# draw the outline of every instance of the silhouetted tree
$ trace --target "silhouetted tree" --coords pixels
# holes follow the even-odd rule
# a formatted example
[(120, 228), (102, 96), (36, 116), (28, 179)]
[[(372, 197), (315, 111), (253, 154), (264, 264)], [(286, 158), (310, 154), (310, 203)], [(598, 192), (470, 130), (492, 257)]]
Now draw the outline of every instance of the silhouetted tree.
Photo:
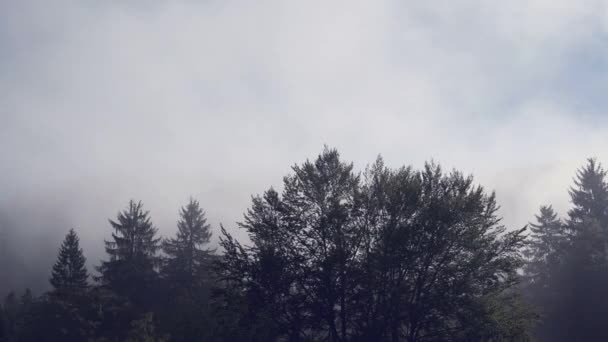
[(531, 232), (525, 253), (528, 259), (525, 270), (527, 281), (534, 285), (538, 289), (546, 288), (550, 282), (549, 278), (552, 274), (556, 267), (559, 267), (558, 262), (566, 247), (568, 235), (566, 225), (559, 219), (557, 214), (551, 206), (541, 206), (539, 214), (535, 216), (537, 222), (528, 224)]
[(70, 229), (61, 246), (57, 260), (53, 267), (50, 282), (56, 291), (67, 292), (79, 291), (87, 288), (88, 274), (85, 265), (86, 261), (82, 250), (79, 246), (79, 238), (74, 230)]
[(210, 226), (207, 221), (198, 201), (190, 199), (189, 203), (180, 209), (180, 218), (177, 224), (178, 230), (175, 238), (164, 240), (162, 246), (166, 256), (162, 269), (165, 282), (168, 286), (167, 304), (158, 316), (164, 324), (163, 326), (171, 336), (171, 340), (176, 342), (183, 341), (208, 340), (211, 333), (210, 300), (210, 290), (212, 282), (210, 263), (213, 251), (205, 247), (209, 243), (212, 234)]
[(218, 268), (226, 286), (248, 302), (248, 310), (269, 318), (278, 335), (294, 341), (309, 340), (348, 341), (352, 340), (431, 341), (447, 340), (462, 341), (525, 337), (529, 327), (530, 313), (521, 304), (514, 290), (518, 278), (516, 272), (524, 263), (519, 250), (523, 245), (523, 230), (508, 233), (496, 215), (497, 207), (494, 195), (473, 184), (472, 179), (457, 172), (445, 175), (437, 165), (429, 164), (421, 171), (403, 168), (396, 171), (385, 168), (380, 159), (366, 175), (366, 183), (362, 184), (359, 176), (353, 173), (351, 164), (342, 163), (336, 150), (325, 150), (315, 161), (292, 167), (295, 174), (285, 177), (282, 196), (271, 188), (261, 197), (255, 197), (240, 227), (248, 232), (252, 245), (244, 247), (223, 229), (221, 241), (225, 254)]
[(568, 226), (575, 235), (581, 230), (587, 229), (591, 219), (601, 227), (608, 227), (608, 186), (606, 183), (606, 172), (598, 162), (594, 159), (588, 159), (587, 165), (577, 171), (577, 175), (574, 181), (574, 185), (569, 191), (573, 207), (568, 212), (569, 217)]
[(556, 341), (586, 340), (591, 341), (608, 340), (608, 330), (603, 326), (608, 313), (608, 252), (608, 187), (606, 183), (606, 171), (593, 159), (589, 159), (587, 164), (578, 171), (570, 192), (572, 207), (568, 213), (567, 228), (570, 236), (562, 257), (564, 263), (556, 273), (554, 284), (556, 289), (553, 293), (553, 303), (547, 321), (551, 323), (555, 335), (550, 338)]
[(166, 255), (165, 264), (163, 269), (164, 273), (171, 281), (176, 283), (181, 286), (192, 286), (195, 282), (199, 282), (208, 276), (209, 269), (207, 268), (209, 259), (210, 250), (203, 247), (209, 243), (212, 235), (209, 224), (207, 222), (204, 211), (200, 207), (199, 202), (191, 198), (189, 203), (180, 209), (180, 218), (177, 224), (178, 231), (175, 238), (167, 239), (163, 241), (162, 248)]
[(551, 206), (541, 206), (539, 213), (535, 216), (536, 222), (529, 224), (531, 232), (524, 253), (528, 259), (524, 269), (524, 281), (522, 288), (529, 302), (535, 306), (540, 312), (542, 320), (536, 327), (536, 336), (541, 340), (552, 340), (555, 329), (545, 322), (554, 319), (554, 306), (559, 297), (562, 272), (564, 265), (564, 258), (568, 248), (569, 238), (567, 227), (561, 220)]
[(114, 232), (110, 241), (105, 240), (105, 247), (110, 259), (102, 262), (98, 270), (101, 275), (98, 279), (101, 281), (102, 285), (107, 286), (120, 295), (124, 295), (142, 305), (142, 302), (152, 298), (146, 298), (156, 286), (157, 274), (155, 268), (159, 263), (160, 258), (157, 254), (160, 247), (160, 238), (156, 236), (157, 230), (152, 224), (148, 211), (144, 211), (142, 203), (131, 200), (127, 209), (119, 213), (116, 221), (109, 220)]
[(17, 336), (19, 322), (20, 312), (21, 310), (19, 301), (15, 292), (11, 291), (4, 299), (3, 307), (5, 322), (5, 331), (4, 333), (8, 341), (14, 341)]
[(498, 208), (494, 194), (487, 194), (482, 187), (474, 185), (472, 177), (465, 177), (456, 170), (446, 175), (437, 164), (426, 164), (423, 170), (415, 171), (411, 168), (387, 169), (380, 158), (367, 172), (364, 190), (366, 238), (363, 262), (364, 274), (360, 299), (362, 339), (401, 341), (436, 341), (440, 340), (463, 341), (525, 337), (533, 317), (529, 309), (523, 307), (514, 288), (518, 280), (516, 270), (524, 264), (519, 250), (523, 245), (524, 229), (508, 232), (496, 214)]

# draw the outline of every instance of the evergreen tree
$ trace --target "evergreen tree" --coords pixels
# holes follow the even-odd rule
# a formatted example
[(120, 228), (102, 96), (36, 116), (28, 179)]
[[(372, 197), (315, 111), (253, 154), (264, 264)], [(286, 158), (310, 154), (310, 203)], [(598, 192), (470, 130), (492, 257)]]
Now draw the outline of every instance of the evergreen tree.
[(565, 254), (567, 250), (569, 238), (566, 226), (559, 218), (551, 206), (541, 206), (539, 214), (535, 215), (536, 222), (528, 224), (531, 232), (524, 254), (527, 258), (527, 263), (524, 268), (524, 276), (523, 291), (531, 304), (538, 308), (543, 319), (535, 328), (535, 334), (541, 341), (554, 339), (553, 334), (555, 329), (547, 321), (555, 320), (554, 308), (561, 290), (560, 285)]
[(573, 234), (577, 234), (579, 230), (588, 228), (590, 223), (596, 224), (600, 226), (605, 230), (608, 226), (608, 184), (606, 184), (606, 172), (596, 160), (590, 158), (585, 166), (577, 171), (576, 177), (574, 180), (574, 185), (569, 191), (573, 207), (568, 212), (569, 217), (568, 226), (572, 231)]
[(16, 340), (19, 328), (19, 322), (21, 314), (21, 309), (19, 301), (15, 292), (11, 291), (4, 299), (3, 307), (5, 323), (5, 329), (4, 333), (7, 341), (12, 341)]
[(189, 203), (179, 211), (180, 217), (177, 223), (178, 230), (175, 238), (163, 240), (162, 248), (166, 256), (162, 270), (164, 281), (168, 285), (165, 289), (169, 295), (165, 296), (168, 300), (162, 311), (158, 316), (164, 324), (164, 328), (170, 333), (172, 342), (207, 340), (210, 328), (208, 323), (210, 314), (208, 309), (210, 300), (210, 291), (212, 278), (210, 272), (211, 251), (204, 247), (209, 243), (212, 232), (198, 201), (190, 199)]
[(561, 251), (557, 254), (558, 266), (547, 270), (548, 286), (536, 298), (543, 303), (544, 322), (541, 326), (541, 332), (546, 334), (542, 337), (552, 341), (568, 341), (579, 340), (592, 341), (608, 340), (608, 332), (605, 328), (605, 319), (608, 315), (608, 255), (608, 187), (606, 183), (606, 172), (596, 160), (590, 158), (586, 165), (577, 171), (573, 186), (569, 192), (571, 197), (572, 207), (569, 211), (566, 226), (567, 235)]
[(142, 203), (131, 200), (127, 208), (118, 214), (116, 221), (109, 220), (113, 229), (112, 240), (105, 242), (106, 251), (110, 258), (102, 263), (98, 270), (101, 275), (98, 279), (101, 281), (102, 285), (107, 286), (120, 295), (124, 295), (143, 305), (142, 301), (152, 300), (150, 291), (156, 284), (156, 273), (155, 268), (159, 263), (159, 257), (157, 253), (160, 247), (160, 238), (156, 237), (157, 229), (152, 224), (148, 211), (144, 211)]
[(74, 230), (70, 229), (61, 246), (57, 260), (53, 267), (50, 282), (56, 291), (65, 292), (72, 292), (75, 290), (81, 290), (87, 288), (88, 273), (85, 265), (86, 261), (82, 250), (79, 246), (79, 238)]
[(551, 274), (551, 267), (556, 267), (561, 253), (563, 254), (567, 237), (566, 227), (551, 206), (541, 206), (539, 214), (535, 216), (536, 222), (528, 224), (531, 232), (525, 254), (529, 261), (525, 268), (527, 279), (542, 288), (548, 286), (549, 280), (548, 278)]
[(154, 323), (154, 317), (153, 313), (146, 313), (141, 319), (131, 322), (131, 329), (127, 337), (126, 342), (165, 342), (169, 340), (169, 338), (160, 334), (156, 331), (156, 327)]
[(188, 204), (180, 209), (180, 218), (177, 224), (178, 230), (175, 238), (167, 239), (163, 241), (162, 248), (166, 255), (165, 264), (163, 269), (166, 276), (179, 285), (186, 286), (192, 286), (195, 282), (199, 282), (207, 275), (205, 267), (207, 264), (210, 250), (203, 247), (209, 243), (212, 235), (211, 231), (203, 210), (200, 206), (199, 202), (191, 198)]

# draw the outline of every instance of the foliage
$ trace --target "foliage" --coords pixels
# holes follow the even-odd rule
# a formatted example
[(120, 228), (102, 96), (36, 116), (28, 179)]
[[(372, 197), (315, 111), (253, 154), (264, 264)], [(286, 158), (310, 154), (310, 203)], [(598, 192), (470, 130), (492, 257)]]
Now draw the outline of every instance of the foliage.
[[(551, 206), (542, 206), (526, 240), (525, 229), (508, 229), (501, 222), (496, 196), (458, 171), (445, 172), (437, 163), (426, 163), (421, 170), (412, 167), (388, 168), (380, 158), (362, 173), (355, 172), (352, 164), (343, 161), (336, 150), (326, 149), (314, 160), (293, 166), (291, 174), (284, 177), (281, 192), (271, 188), (253, 199), (238, 227), (249, 239), (237, 238), (220, 225), (220, 256), (209, 246), (213, 232), (198, 201), (191, 199), (179, 212), (176, 236), (162, 239), (142, 203), (133, 201), (110, 222), (113, 232), (105, 246), (108, 256), (97, 269), (96, 282), (89, 284), (85, 261), (76, 233), (71, 229), (61, 246), (50, 280), (53, 290), (35, 297), (30, 291), (8, 294), (0, 308), (0, 342), (29, 341), (330, 341), (334, 342), (361, 341), (530, 341), (532, 330), (540, 341), (608, 340), (608, 333), (603, 333), (603, 319), (608, 313), (608, 266), (608, 188), (602, 166), (593, 159), (579, 171), (570, 192), (573, 205), (566, 220), (562, 220)], [(539, 311), (541, 323), (535, 327)]]
[[(408, 167), (390, 171), (379, 159), (365, 175), (365, 184), (352, 170), (352, 165), (341, 162), (336, 150), (325, 150), (315, 161), (292, 167), (295, 174), (285, 177), (282, 196), (271, 188), (262, 197), (255, 197), (240, 227), (248, 232), (252, 245), (245, 248), (223, 229), (221, 243), (226, 252), (220, 264), (221, 279), (250, 303), (250, 309), (260, 313), (271, 312), (278, 335), (294, 340), (304, 339), (342, 341), (358, 339), (424, 341), (458, 339), (456, 332), (473, 328), (466, 317), (493, 314), (492, 310), (480, 310), (487, 298), (498, 297), (517, 283), (517, 269), (524, 265), (520, 250), (523, 245), (523, 229), (508, 233), (496, 215), (497, 207), (494, 195), (473, 184), (472, 178), (453, 172), (446, 175), (436, 164), (428, 164), (420, 172)], [(519, 326), (508, 331), (520, 330), (523, 337), (527, 330)]]
[(105, 249), (110, 258), (102, 263), (98, 270), (101, 275), (97, 280), (120, 295), (125, 296), (139, 305), (146, 307), (150, 305), (157, 283), (157, 274), (155, 268), (160, 264), (160, 259), (157, 253), (160, 247), (160, 238), (156, 236), (158, 230), (153, 225), (149, 216), (149, 212), (143, 210), (143, 203), (131, 200), (127, 209), (119, 213), (116, 221), (108, 220), (115, 231), (112, 235), (112, 240), (105, 242)]
[(56, 291), (67, 292), (82, 290), (87, 288), (88, 273), (86, 267), (86, 260), (79, 246), (79, 239), (75, 231), (71, 229), (65, 238), (61, 246), (57, 260), (52, 269), (52, 274), (50, 281)]
[(177, 224), (178, 231), (175, 238), (163, 240), (162, 249), (166, 256), (163, 271), (167, 278), (176, 285), (189, 287), (198, 284), (209, 276), (206, 273), (209, 262), (209, 258), (210, 250), (202, 248), (209, 243), (212, 235), (209, 224), (207, 222), (204, 211), (202, 210), (198, 201), (190, 199), (189, 203), (180, 209), (180, 219)]

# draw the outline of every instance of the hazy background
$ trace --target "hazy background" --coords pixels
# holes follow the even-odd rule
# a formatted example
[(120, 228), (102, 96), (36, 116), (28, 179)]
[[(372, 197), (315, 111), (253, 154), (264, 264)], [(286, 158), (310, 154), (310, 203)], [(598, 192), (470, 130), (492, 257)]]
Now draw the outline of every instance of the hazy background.
[(316, 156), (326, 144), (337, 149), (360, 170), (382, 153), (388, 166), (411, 164), (417, 167), (432, 158), (446, 166), (473, 173), (480, 184), (496, 190), (506, 224), (516, 229), (531, 220), (539, 205), (551, 202), (562, 215), (568, 206), (567, 189), (576, 170), (591, 155), (608, 163), (606, 115), (608, 64), (608, 8), (603, 1), (538, 0), (492, 1), (440, 1), (423, 4), (419, 1), (172, 1), (0, 1), (0, 289), (44, 286), (61, 240), (70, 227), (76, 227), (90, 265), (96, 265), (103, 254), (103, 240), (111, 231), (108, 221), (133, 198), (142, 200), (163, 235), (173, 235), (179, 206), (191, 195), (199, 199), (215, 229), (221, 221), (233, 232), (252, 195), (279, 184), (292, 165)]

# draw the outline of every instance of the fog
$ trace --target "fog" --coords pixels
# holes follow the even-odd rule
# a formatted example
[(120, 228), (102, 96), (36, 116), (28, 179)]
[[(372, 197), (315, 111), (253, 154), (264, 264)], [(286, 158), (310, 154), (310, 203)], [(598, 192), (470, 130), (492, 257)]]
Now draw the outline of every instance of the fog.
[(325, 144), (335, 148), (360, 171), (380, 153), (390, 167), (411, 163), (419, 168), (427, 159), (474, 174), (478, 183), (496, 191), (505, 223), (514, 230), (528, 223), (540, 204), (551, 203), (562, 215), (568, 206), (567, 188), (577, 168), (591, 155), (608, 161), (605, 109), (606, 51), (604, 42), (608, 29), (608, 11), (601, 1), (512, 1), (498, 4), (479, 1), (448, 2), (431, 7), (414, 1), (351, 1), (291, 3), (282, 1), (244, 2), (203, 1), (151, 2), (136, 5), (119, 2), (7, 1), (0, 5), (0, 292), (27, 286), (39, 291), (45, 288), (50, 269), (65, 233), (72, 227), (78, 231), (90, 268), (104, 256), (102, 240), (112, 233), (108, 221), (132, 199), (142, 200), (163, 236), (174, 234), (178, 210), (191, 195), (199, 200), (217, 233), (221, 221), (232, 233), (253, 196), (272, 186), (279, 188), (291, 165), (316, 156)]

